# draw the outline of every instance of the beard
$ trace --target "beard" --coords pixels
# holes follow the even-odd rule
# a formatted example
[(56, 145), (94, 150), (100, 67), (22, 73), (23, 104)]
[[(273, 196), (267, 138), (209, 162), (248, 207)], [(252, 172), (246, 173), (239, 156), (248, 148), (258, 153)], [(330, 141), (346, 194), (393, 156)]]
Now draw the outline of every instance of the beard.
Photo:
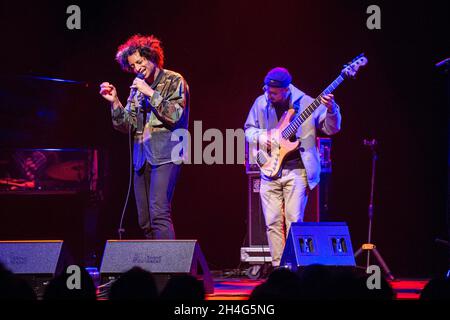
[(271, 102), (272, 105), (277, 108), (284, 107), (288, 106), (289, 104), (289, 99), (284, 99), (286, 100), (283, 100), (275, 102)]

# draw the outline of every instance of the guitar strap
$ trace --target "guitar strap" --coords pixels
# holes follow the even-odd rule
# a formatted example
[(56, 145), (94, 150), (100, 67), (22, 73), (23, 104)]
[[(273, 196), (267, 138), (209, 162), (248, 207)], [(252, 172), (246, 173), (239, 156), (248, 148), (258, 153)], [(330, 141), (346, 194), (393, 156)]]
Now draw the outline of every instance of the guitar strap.
[(300, 110), (300, 102), (303, 96), (300, 96), (298, 99), (293, 102), (293, 107), (295, 111), (296, 115)]

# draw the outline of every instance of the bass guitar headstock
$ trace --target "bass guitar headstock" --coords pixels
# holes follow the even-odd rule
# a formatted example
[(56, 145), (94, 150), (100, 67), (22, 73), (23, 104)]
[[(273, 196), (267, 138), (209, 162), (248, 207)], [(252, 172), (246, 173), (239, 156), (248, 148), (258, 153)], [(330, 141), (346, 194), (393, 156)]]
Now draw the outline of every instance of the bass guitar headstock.
[(364, 52), (347, 64), (344, 67), (341, 72), (341, 75), (345, 78), (355, 78), (357, 73), (359, 70), (359, 68), (364, 66), (368, 63), (368, 59), (364, 56)]

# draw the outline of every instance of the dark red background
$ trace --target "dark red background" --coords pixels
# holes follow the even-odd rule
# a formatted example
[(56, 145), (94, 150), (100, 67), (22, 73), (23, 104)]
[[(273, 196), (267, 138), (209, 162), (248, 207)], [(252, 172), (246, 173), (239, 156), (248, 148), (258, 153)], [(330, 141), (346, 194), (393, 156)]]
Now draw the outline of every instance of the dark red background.
[[(115, 83), (124, 102), (133, 76), (123, 73), (114, 59), (117, 46), (134, 33), (154, 34), (163, 41), (166, 57), (165, 67), (179, 72), (185, 76), (191, 88), (191, 128), (194, 120), (203, 120), (203, 128), (241, 128), (251, 105), (261, 91), (263, 76), (273, 66), (284, 66), (290, 70), (297, 86), (312, 96), (316, 95), (337, 76), (343, 64), (364, 51), (370, 62), (360, 73), (356, 81), (347, 81), (334, 93), (343, 115), (342, 131), (333, 138), (333, 170), (330, 205), (332, 219), (348, 222), (355, 250), (367, 239), (367, 210), (370, 186), (370, 152), (361, 144), (364, 138), (376, 138), (379, 142), (379, 157), (375, 196), (373, 239), (394, 273), (399, 276), (428, 276), (446, 269), (445, 249), (434, 243), (435, 237), (448, 238), (446, 226), (447, 182), (447, 109), (444, 78), (434, 67), (434, 63), (450, 55), (448, 36), (448, 8), (444, 8), (444, 1), (400, 4), (380, 3), (382, 30), (368, 30), (366, 8), (373, 2), (361, 1), (160, 1), (133, 1), (120, 4), (105, 2), (76, 2), (26, 4), (16, 2), (2, 3), (0, 15), (2, 76), (2, 97), (14, 95), (25, 101), (18, 107), (2, 104), (1, 109), (2, 125), (1, 144), (10, 147), (95, 147), (102, 151), (108, 161), (104, 202), (97, 232), (100, 247), (108, 238), (115, 238), (128, 183), (128, 156), (127, 137), (112, 130), (107, 103), (98, 95), (98, 86), (103, 80)], [(198, 239), (212, 269), (238, 267), (239, 251), (246, 233), (247, 185), (243, 165), (185, 165), (175, 195), (173, 216), (178, 237)], [(36, 92), (29, 93), (30, 84), (22, 85), (16, 75), (39, 75), (86, 81), (89, 87), (64, 84), (35, 84)], [(52, 98), (53, 120), (45, 123), (28, 106), (33, 104), (33, 93)], [(66, 29), (66, 9), (71, 3), (81, 6), (82, 30)], [(126, 238), (140, 238), (133, 197), (125, 218)], [(60, 217), (52, 221), (42, 221), (39, 231), (43, 238), (52, 238), (59, 222), (65, 220), (63, 208)], [(11, 224), (18, 216), (10, 208), (0, 214), (2, 220)], [(16, 238), (30, 236), (3, 229), (0, 233)], [(20, 224), (26, 224), (29, 219), (21, 216)], [(44, 214), (36, 207), (33, 216)]]

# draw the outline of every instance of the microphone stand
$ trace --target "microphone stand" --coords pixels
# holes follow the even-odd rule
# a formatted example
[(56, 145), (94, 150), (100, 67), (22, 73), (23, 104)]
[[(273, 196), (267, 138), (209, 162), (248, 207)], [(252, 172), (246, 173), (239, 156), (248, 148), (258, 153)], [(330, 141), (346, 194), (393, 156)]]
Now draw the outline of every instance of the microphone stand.
[(370, 265), (370, 253), (372, 252), (380, 265), (387, 276), (391, 281), (395, 279), (391, 272), (389, 268), (376, 248), (375, 244), (371, 242), (372, 233), (373, 211), (373, 198), (375, 181), (376, 163), (377, 158), (378, 158), (375, 147), (377, 145), (377, 141), (374, 139), (372, 140), (364, 140), (364, 145), (369, 147), (372, 152), (372, 165), (371, 184), (371, 188), (369, 204), (368, 211), (369, 222), (368, 233), (368, 241), (359, 248), (355, 254), (355, 258), (361, 254), (365, 249), (367, 252), (367, 269)]
[[(447, 84), (447, 110), (450, 110), (450, 57), (449, 57), (435, 64), (435, 66), (439, 72), (445, 75)], [(447, 193), (447, 201), (446, 210), (447, 216), (446, 218), (448, 236), (450, 240), (450, 193)], [(449, 268), (447, 272), (447, 278), (450, 278), (450, 242), (436, 238), (435, 242), (447, 246), (448, 250)], [(447, 185), (450, 191), (450, 159), (448, 159), (447, 180), (448, 178)], [(450, 139), (448, 142), (448, 153), (450, 156)], [(450, 114), (448, 114), (448, 118), (447, 121), (450, 125)], [(450, 138), (450, 129), (447, 134)]]

